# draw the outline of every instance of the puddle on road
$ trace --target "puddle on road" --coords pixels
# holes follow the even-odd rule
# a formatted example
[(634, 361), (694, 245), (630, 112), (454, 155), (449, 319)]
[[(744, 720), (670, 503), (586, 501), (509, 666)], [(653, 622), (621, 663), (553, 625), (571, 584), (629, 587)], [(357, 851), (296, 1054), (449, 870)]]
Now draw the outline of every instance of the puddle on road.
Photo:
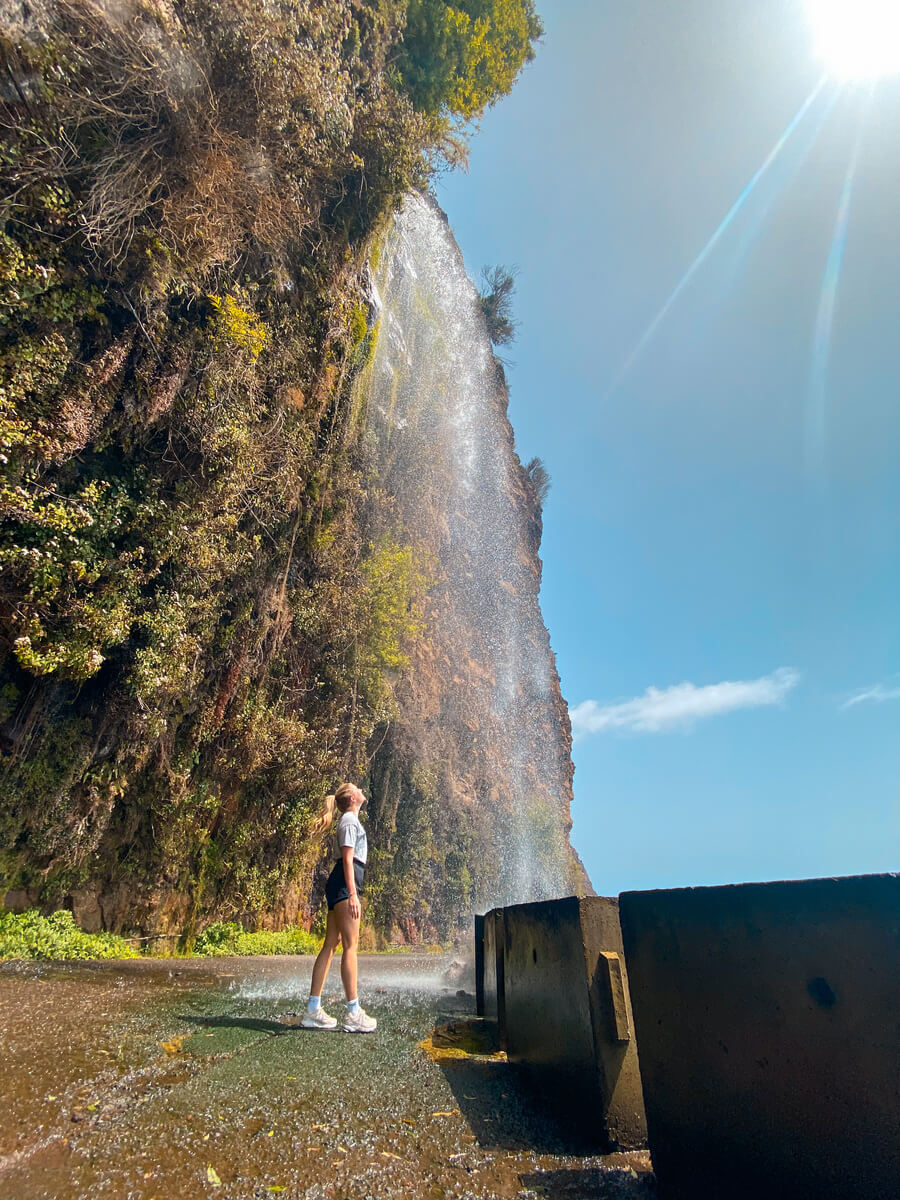
[[(411, 956), (360, 957), (364, 1003), (380, 1022), (376, 1035), (355, 1036), (290, 1029), (278, 1019), (284, 1010), (301, 1008), (307, 991), (311, 959), (160, 960), (63, 966), (7, 965), (0, 968), (0, 1025), (5, 1063), (0, 1131), (0, 1192), (5, 1200), (83, 1200), (286, 1197), (308, 1200), (389, 1200), (393, 1197), (518, 1197), (523, 1200), (650, 1196), (646, 1156), (591, 1156), (548, 1118), (506, 1062), (467, 1055), (448, 1061), (425, 1054), (418, 1044), (448, 1037), (439, 1030), (470, 1024), (475, 1004), (458, 973), (449, 973), (446, 958)], [(339, 1012), (337, 972), (325, 1005)]]

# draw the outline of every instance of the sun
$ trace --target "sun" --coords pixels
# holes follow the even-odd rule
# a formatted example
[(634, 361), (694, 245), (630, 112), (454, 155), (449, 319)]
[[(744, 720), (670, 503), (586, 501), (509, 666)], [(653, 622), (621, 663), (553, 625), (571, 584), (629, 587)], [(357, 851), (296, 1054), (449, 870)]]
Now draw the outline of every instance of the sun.
[(900, 0), (805, 0), (808, 17), (813, 33), (816, 50), (831, 75), (842, 80), (873, 80), (879, 77), (900, 73)]

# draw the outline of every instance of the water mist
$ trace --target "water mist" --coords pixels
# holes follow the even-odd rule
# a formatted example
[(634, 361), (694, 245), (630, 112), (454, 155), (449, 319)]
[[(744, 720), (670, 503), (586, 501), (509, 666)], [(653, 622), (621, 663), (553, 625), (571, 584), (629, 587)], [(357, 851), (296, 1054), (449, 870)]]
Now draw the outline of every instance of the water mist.
[(450, 820), (476, 830), (468, 850), (475, 908), (563, 895), (585, 885), (568, 840), (572, 769), (570, 731), (549, 639), (540, 612), (540, 504), (514, 450), (503, 369), (495, 357), (477, 295), (445, 218), (433, 201), (411, 196), (396, 218), (384, 248), (373, 295), (381, 313), (378, 340), (367, 388), (367, 435), (374, 444), (383, 486), (394, 499), (406, 539), (438, 560), (437, 580), (430, 594), (425, 646), (417, 653), (406, 689), (401, 688), (398, 728), (417, 759), (440, 768), (440, 804)]

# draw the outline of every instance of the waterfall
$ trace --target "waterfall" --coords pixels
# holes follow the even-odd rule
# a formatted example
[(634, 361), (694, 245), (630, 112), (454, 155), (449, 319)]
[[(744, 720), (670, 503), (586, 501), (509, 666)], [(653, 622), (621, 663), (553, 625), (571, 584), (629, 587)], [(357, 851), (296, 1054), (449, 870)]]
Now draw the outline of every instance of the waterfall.
[[(381, 322), (367, 390), (367, 435), (375, 449), (382, 485), (393, 499), (407, 539), (431, 553), (440, 563), (430, 601), (427, 655), (418, 655), (398, 721), (420, 757), (443, 766), (441, 804), (479, 829), (470, 853), (476, 903), (481, 907), (569, 894), (577, 886), (574, 856), (568, 842), (572, 774), (569, 725), (548, 636), (540, 612), (539, 506), (515, 452), (503, 368), (495, 357), (476, 293), (446, 219), (432, 200), (411, 196), (395, 219), (385, 244), (374, 291)], [(440, 674), (440, 704), (429, 711), (416, 672)]]

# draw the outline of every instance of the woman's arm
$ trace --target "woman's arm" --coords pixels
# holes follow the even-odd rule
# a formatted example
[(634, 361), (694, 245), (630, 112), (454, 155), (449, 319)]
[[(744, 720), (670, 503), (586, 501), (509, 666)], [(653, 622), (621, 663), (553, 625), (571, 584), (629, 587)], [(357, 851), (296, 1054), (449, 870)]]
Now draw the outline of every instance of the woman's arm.
[(353, 856), (353, 846), (343, 846), (341, 852), (346, 886), (349, 893), (349, 911), (352, 918), (358, 919), (361, 913), (360, 904), (356, 890)]

